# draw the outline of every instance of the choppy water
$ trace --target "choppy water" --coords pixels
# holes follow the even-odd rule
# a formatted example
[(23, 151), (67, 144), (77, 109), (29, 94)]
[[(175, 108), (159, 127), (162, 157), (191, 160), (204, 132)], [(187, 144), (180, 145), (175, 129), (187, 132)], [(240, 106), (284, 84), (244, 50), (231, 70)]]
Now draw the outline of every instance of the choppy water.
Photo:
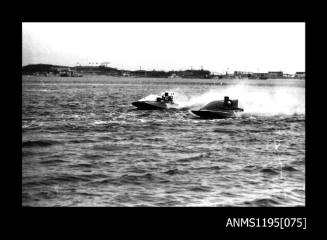
[[(43, 77), (22, 77), (22, 206), (305, 206), (305, 127), (304, 82), (297, 80), (259, 81), (252, 80), (240, 85), (238, 81), (229, 81), (230, 85), (222, 85), (212, 80), (148, 79), (102, 77), (66, 78)], [(190, 113), (190, 109), (197, 108), (211, 100), (220, 99), (227, 94), (232, 98), (238, 98), (240, 106), (246, 111), (236, 119), (202, 120)], [(175, 91), (176, 102), (180, 103), (181, 109), (164, 111), (135, 111), (131, 102), (153, 94), (159, 94), (168, 89)]]

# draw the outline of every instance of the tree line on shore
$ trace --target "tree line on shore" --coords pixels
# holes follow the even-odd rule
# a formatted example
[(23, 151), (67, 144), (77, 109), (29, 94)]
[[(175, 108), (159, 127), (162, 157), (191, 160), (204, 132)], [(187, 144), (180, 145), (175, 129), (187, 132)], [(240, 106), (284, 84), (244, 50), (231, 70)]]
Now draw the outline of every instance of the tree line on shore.
[(171, 70), (172, 71), (154, 70), (126, 70), (120, 69), (104, 66), (77, 66), (71, 67), (55, 65), (45, 64), (31, 64), (22, 67), (22, 75), (51, 74), (58, 75), (69, 72), (73, 72), (81, 74), (89, 74), (108, 75), (112, 76), (149, 77), (161, 77), (165, 78), (169, 77), (200, 78), (212, 78), (213, 76), (210, 71), (201, 69), (202, 70), (181, 70), (177, 71)]
[(181, 77), (182, 78), (193, 78), (202, 79), (217, 78), (221, 79), (224, 78), (228, 78), (232, 79), (235, 78), (260, 79), (264, 80), (269, 79), (289, 79), (287, 78), (305, 79), (305, 72), (296, 72), (294, 75), (285, 73), (281, 71), (264, 73), (256, 73), (248, 72), (236, 71), (232, 74), (214, 74), (207, 70), (199, 69), (201, 70), (188, 69), (190, 70), (173, 70), (169, 71), (157, 70), (127, 70), (119, 69), (102, 65), (98, 66), (77, 66), (71, 67), (55, 65), (45, 64), (31, 64), (22, 67), (22, 75), (44, 75), (42, 76), (55, 75), (65, 77), (80, 77), (84, 75), (103, 75), (121, 77), (132, 77), (167, 78)]

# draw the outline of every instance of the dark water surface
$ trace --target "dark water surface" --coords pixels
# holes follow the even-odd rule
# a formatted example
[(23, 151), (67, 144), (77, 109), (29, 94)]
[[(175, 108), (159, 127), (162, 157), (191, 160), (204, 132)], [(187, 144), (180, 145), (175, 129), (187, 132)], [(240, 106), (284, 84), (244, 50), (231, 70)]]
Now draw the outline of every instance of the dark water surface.
[[(173, 80), (100, 77), (67, 78), (45, 77), (22, 77), (22, 146), (22, 206), (305, 206), (305, 115), (303, 111), (294, 113), (288, 111), (280, 114), (261, 114), (257, 112), (246, 112), (246, 109), (253, 109), (253, 106), (244, 106), (245, 112), (237, 119), (209, 120), (202, 120), (190, 113), (191, 106), (177, 110), (157, 111), (135, 111), (131, 102), (152, 94), (159, 94), (169, 88), (187, 96), (200, 95), (212, 89), (223, 89), (224, 85), (212, 84), (212, 80)], [(298, 81), (278, 82), (279, 86), (291, 88), (299, 94), (304, 94), (304, 84)], [(251, 81), (250, 84), (267, 89), (274, 88), (265, 81)]]

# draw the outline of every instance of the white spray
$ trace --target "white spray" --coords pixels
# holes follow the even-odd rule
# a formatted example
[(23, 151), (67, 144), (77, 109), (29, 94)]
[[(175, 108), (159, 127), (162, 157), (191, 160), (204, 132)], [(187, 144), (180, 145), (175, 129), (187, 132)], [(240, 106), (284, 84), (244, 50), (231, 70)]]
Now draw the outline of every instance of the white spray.
[(182, 108), (199, 108), (212, 101), (217, 100), (223, 100), (225, 95), (232, 99), (238, 99), (239, 107), (244, 108), (244, 113), (248, 113), (258, 115), (273, 115), (284, 114), (288, 115), (297, 114), (305, 114), (305, 89), (300, 87), (280, 86), (257, 86), (253, 85), (237, 84), (238, 85), (222, 86), (216, 86), (213, 88), (200, 95), (188, 96), (183, 95), (179, 90), (176, 91), (175, 96), (175, 102)]
[(137, 101), (156, 101), (156, 99), (158, 96), (159, 95), (151, 94)]
[[(186, 89), (179, 88), (169, 90), (175, 93), (174, 96), (174, 102), (178, 104), (178, 108), (198, 109), (210, 102), (216, 100), (223, 100), (225, 95), (232, 99), (238, 99), (239, 107), (244, 108), (244, 114), (265, 115), (269, 116), (272, 115), (287, 114), (285, 115), (300, 114), (305, 114), (305, 87), (283, 86), (265, 86), (251, 85), (240, 83), (234, 85), (221, 86), (213, 86), (211, 89), (201, 93), (201, 89), (189, 91), (191, 90), (189, 88), (186, 95)], [(154, 100), (158, 96), (152, 94), (142, 99), (143, 100)]]

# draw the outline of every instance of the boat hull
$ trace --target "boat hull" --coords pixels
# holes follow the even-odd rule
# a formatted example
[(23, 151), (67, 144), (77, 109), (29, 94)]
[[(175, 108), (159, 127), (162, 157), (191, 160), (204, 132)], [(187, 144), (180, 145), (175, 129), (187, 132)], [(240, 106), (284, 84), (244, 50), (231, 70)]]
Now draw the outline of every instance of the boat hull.
[(231, 118), (235, 118), (236, 116), (235, 111), (217, 111), (203, 110), (199, 110), (197, 111), (190, 111), (193, 113), (198, 116), (202, 118), (211, 119), (216, 119)]
[(136, 101), (131, 104), (141, 110), (160, 110), (172, 108), (176, 108), (177, 105), (175, 104), (166, 103), (162, 102), (148, 101)]

